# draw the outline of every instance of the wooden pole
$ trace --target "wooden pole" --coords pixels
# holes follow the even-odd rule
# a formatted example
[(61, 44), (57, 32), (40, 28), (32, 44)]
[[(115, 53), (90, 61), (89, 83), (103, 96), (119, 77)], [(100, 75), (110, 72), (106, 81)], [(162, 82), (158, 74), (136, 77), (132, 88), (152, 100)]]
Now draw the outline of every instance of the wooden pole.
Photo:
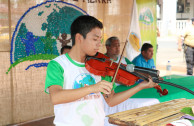
[[(11, 95), (11, 117), (10, 121), (11, 119), (11, 124), (15, 123), (14, 122), (14, 104), (13, 106), (14, 100), (14, 91), (13, 87), (14, 89), (13, 84), (13, 73), (14, 72), (10, 71), (10, 81)], [(9, 30), (9, 41), (11, 46), (11, 39), (12, 37), (11, 32), (12, 34), (11, 27), (11, 4), (10, 0), (8, 0), (8, 16)]]

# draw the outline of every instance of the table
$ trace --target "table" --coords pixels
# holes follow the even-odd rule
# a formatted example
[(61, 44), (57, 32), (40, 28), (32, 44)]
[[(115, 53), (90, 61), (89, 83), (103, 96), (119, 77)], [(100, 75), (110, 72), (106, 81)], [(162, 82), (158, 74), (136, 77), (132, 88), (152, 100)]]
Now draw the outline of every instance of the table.
[[(128, 110), (142, 107), (147, 106), (153, 105), (159, 103), (169, 101), (175, 99), (185, 98), (188, 99), (193, 99), (194, 97), (193, 95), (181, 89), (167, 85), (163, 84), (160, 84), (162, 89), (166, 88), (169, 92), (168, 95), (164, 96), (161, 97), (156, 91), (156, 89), (154, 88), (145, 89), (137, 93), (127, 100), (118, 105), (113, 107), (109, 107), (104, 100), (104, 106), (105, 114), (108, 115), (115, 113), (124, 111)], [(164, 81), (171, 82), (179, 85), (184, 86), (188, 88), (193, 91), (194, 91), (194, 76), (185, 76), (175, 75), (171, 75), (171, 79), (170, 80), (165, 77), (163, 77), (164, 79)], [(120, 85), (116, 87), (115, 92), (121, 92), (129, 89), (133, 87), (138, 84), (134, 84), (136, 85), (128, 86)], [(106, 117), (105, 120), (105, 126), (113, 126), (113, 124), (109, 124), (108, 121), (108, 117)]]
[[(105, 115), (109, 115), (115, 113), (124, 111), (128, 110), (142, 107), (147, 106), (148, 106), (160, 103), (158, 99), (152, 98), (129, 98), (129, 99), (113, 107), (109, 107), (105, 101), (104, 99), (104, 105)], [(109, 123), (108, 121), (108, 117), (105, 117), (105, 125), (103, 126), (116, 126), (114, 125)]]
[(180, 112), (181, 109), (187, 107), (193, 106), (194, 104), (194, 99), (177, 99), (173, 100), (157, 104), (150, 106), (143, 107), (139, 108), (116, 113), (109, 115), (108, 114), (109, 120), (109, 122), (113, 124), (125, 126), (145, 126), (143, 125), (150, 126), (163, 126), (167, 124), (180, 119), (185, 114)]
[[(132, 98), (155, 98), (159, 100), (161, 102), (163, 102), (175, 99), (184, 98), (189, 99), (193, 99), (194, 97), (194, 95), (191, 94), (184, 90), (178, 88), (163, 84), (158, 84), (160, 85), (162, 89), (167, 89), (168, 91), (168, 95), (162, 97), (157, 93), (155, 88), (151, 88), (142, 90), (131, 97)], [(164, 81), (170, 82), (175, 84), (183, 86), (193, 91), (194, 91), (194, 76), (185, 76), (175, 75), (171, 75), (171, 79), (165, 79), (167, 77), (162, 77), (164, 78)], [(138, 84), (135, 84), (131, 86), (127, 86), (121, 85), (116, 87), (115, 92), (119, 92), (127, 90), (137, 85)]]

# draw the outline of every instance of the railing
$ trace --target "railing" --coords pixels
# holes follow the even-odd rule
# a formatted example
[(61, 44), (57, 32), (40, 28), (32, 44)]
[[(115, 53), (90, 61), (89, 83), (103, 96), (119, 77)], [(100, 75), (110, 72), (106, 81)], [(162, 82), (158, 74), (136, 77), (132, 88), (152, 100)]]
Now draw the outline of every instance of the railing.
[(162, 21), (161, 20), (157, 20), (157, 26), (159, 30), (160, 31), (161, 31), (162, 25)]
[(176, 30), (180, 30), (178, 31), (183, 30), (189, 25), (190, 22), (187, 20), (177, 20), (176, 23)]
[[(176, 20), (176, 32), (179, 33), (185, 30), (185, 29), (189, 24), (190, 23), (189, 20)], [(162, 25), (162, 21), (158, 20), (157, 22), (157, 26), (159, 29), (159, 31), (161, 31)]]

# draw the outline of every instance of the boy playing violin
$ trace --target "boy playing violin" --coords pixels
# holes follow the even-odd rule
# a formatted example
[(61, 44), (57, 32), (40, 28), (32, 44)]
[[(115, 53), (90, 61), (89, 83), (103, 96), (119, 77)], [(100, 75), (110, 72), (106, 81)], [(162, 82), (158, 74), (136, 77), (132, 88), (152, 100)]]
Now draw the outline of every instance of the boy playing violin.
[[(104, 113), (102, 97), (104, 97), (106, 102), (110, 106), (114, 106), (126, 100), (139, 91), (146, 88), (150, 88), (158, 85), (149, 78), (149, 82), (143, 82), (135, 87), (123, 92), (119, 93), (114, 93), (114, 89), (115, 85), (105, 80), (112, 80), (108, 76), (102, 79), (102, 77), (92, 74), (87, 71), (85, 67), (85, 60), (87, 55), (94, 56), (98, 51), (101, 45), (101, 39), (102, 35), (101, 31), (103, 27), (102, 23), (95, 18), (91, 16), (85, 16), (87, 15), (78, 17), (72, 24), (71, 27), (72, 48), (70, 52), (60, 56), (50, 61), (47, 68), (47, 72), (45, 86), (45, 92), (50, 93), (51, 100), (54, 105), (54, 111), (55, 115), (54, 124), (57, 126), (73, 126), (77, 125), (82, 126), (104, 126), (104, 121), (105, 115)], [(109, 98), (105, 98), (106, 94), (108, 94)]]

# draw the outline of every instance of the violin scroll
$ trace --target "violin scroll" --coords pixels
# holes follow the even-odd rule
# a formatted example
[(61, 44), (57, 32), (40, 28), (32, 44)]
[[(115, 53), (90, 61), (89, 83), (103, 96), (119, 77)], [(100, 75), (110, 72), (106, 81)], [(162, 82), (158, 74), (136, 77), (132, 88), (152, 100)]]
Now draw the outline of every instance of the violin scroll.
[(158, 85), (153, 88), (157, 89), (157, 91), (160, 95), (161, 96), (167, 95), (168, 94), (168, 90), (167, 89), (163, 89), (163, 91), (160, 85)]

